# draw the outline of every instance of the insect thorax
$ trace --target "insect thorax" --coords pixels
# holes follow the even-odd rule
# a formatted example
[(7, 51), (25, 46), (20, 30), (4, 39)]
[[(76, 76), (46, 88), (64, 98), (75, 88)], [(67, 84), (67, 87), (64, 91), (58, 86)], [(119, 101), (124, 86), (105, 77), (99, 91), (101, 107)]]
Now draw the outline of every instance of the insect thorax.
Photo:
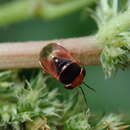
[(72, 63), (72, 62), (66, 59), (62, 58), (55, 57), (54, 56), (53, 61), (55, 65), (56, 70), (58, 75), (60, 75), (60, 74), (66, 67)]

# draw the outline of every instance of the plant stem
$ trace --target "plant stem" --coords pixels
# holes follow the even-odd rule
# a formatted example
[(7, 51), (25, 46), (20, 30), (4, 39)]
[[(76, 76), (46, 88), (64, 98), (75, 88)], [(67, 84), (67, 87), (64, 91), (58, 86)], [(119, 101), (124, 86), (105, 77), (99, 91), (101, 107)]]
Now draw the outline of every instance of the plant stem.
[(82, 7), (86, 7), (94, 3), (96, 0), (73, 0), (69, 2), (64, 2), (66, 3), (58, 5), (50, 4), (46, 3), (46, 7), (45, 5), (43, 9), (42, 7), (41, 15), (42, 17), (48, 19), (52, 19), (57, 18), (63, 16), (67, 14), (70, 14), (72, 12), (76, 12), (74, 11), (84, 8)]
[(32, 1), (30, 0), (29, 1), (27, 0), (26, 1), (10, 2), (7, 4), (0, 6), (0, 26), (5, 25), (6, 25), (17, 22), (29, 19), (33, 16), (33, 10), (31, 9), (31, 5), (32, 6), (34, 2), (30, 2)]
[(23, 1), (18, 1), (8, 2), (7, 4), (0, 6), (0, 26), (11, 24), (17, 22), (26, 20), (34, 17), (35, 16), (39, 16), (45, 19), (54, 19), (58, 17), (65, 16), (63, 15), (69, 14), (84, 7), (88, 6), (94, 2), (96, 0), (76, 0), (65, 2), (62, 4), (57, 4), (59, 5), (53, 4), (52, 4), (48, 2), (41, 0), (21, 0)]
[(79, 60), (82, 65), (97, 65), (101, 62), (99, 62), (99, 57), (101, 50), (101, 49), (97, 43), (95, 37), (96, 36), (88, 36), (90, 37), (73, 38), (57, 40), (47, 41), (32, 42), (14, 43), (8, 43), (0, 44), (0, 69), (7, 69), (26, 68), (32, 68), (39, 67), (39, 61), (38, 63), (39, 55), (39, 54), (42, 48), (46, 45), (51, 42), (55, 42), (60, 44), (64, 47), (78, 60)]
[(97, 39), (100, 40), (98, 41), (104, 45), (107, 44), (112, 43), (112, 40), (113, 42), (115, 36), (124, 31), (127, 31), (130, 27), (130, 10), (128, 10), (125, 12), (120, 14), (113, 18), (111, 18), (113, 19), (107, 22), (109, 23), (104, 24), (100, 29), (97, 35)]

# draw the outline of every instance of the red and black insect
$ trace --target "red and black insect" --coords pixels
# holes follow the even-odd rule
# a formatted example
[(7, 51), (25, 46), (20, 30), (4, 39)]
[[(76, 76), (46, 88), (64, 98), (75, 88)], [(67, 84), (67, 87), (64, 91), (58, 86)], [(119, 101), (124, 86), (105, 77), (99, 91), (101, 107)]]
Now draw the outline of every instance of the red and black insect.
[[(71, 89), (75, 88), (79, 86), (83, 83), (89, 88), (93, 90), (95, 90), (94, 89), (90, 87), (86, 84), (83, 82), (86, 72), (84, 68), (72, 57), (68, 50), (67, 50), (61, 46), (55, 43), (50, 43), (41, 50), (40, 55), (40, 64), (43, 69), (45, 72), (46, 73), (51, 74), (51, 75), (62, 83), (66, 89)], [(83, 93), (83, 89), (81, 87), (82, 91)]]

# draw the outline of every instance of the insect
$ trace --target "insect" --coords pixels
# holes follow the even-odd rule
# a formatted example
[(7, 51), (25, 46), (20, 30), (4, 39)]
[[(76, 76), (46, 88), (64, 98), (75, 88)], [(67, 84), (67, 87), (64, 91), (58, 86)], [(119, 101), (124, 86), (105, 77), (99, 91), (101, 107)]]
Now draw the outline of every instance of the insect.
[[(75, 60), (69, 52), (68, 50), (67, 50), (63, 47), (62, 46), (55, 43), (50, 43), (41, 50), (40, 55), (39, 62), (41, 66), (45, 73), (47, 73), (51, 75), (63, 84), (64, 84), (64, 88), (68, 89), (72, 89), (77, 87), (81, 85), (82, 83), (86, 85), (89, 88), (93, 90), (95, 90), (94, 89), (90, 87), (86, 84), (83, 81), (86, 74), (86, 70)], [(82, 92), (84, 95), (85, 96), (83, 89), (81, 87)]]

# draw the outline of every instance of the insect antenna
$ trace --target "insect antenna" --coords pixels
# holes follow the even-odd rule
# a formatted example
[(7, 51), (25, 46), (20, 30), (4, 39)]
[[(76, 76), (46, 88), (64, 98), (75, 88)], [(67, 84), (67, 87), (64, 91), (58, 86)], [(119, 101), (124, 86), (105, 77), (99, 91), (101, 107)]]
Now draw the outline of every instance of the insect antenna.
[(86, 104), (88, 105), (87, 101), (86, 96), (82, 87), (79, 87), (83, 95), (83, 97), (85, 101)]
[(88, 87), (88, 88), (94, 92), (96, 92), (96, 90), (88, 85), (84, 82), (83, 81), (84, 86)]

